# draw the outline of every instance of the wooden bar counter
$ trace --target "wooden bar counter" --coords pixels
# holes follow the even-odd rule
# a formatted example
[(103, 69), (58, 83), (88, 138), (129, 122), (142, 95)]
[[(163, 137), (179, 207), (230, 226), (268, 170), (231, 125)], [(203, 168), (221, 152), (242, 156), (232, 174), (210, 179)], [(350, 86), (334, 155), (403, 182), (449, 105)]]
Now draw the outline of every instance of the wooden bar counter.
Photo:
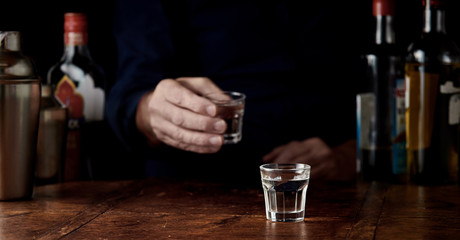
[(199, 181), (187, 181), (156, 179), (138, 180), (73, 182), (36, 187), (33, 199), (20, 201), (0, 202), (0, 239), (310, 239), (460, 239), (460, 189), (458, 185), (428, 187), (408, 185), (393, 185), (382, 183), (321, 184), (311, 181), (308, 189), (305, 221), (300, 223), (273, 223), (266, 220), (262, 187), (244, 187), (218, 183)]

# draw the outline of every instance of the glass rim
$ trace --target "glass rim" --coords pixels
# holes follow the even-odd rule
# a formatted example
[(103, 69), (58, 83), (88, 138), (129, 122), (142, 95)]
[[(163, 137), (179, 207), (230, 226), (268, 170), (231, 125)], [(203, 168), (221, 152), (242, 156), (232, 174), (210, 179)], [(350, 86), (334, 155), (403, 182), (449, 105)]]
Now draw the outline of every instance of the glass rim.
[(260, 170), (262, 171), (273, 172), (286, 172), (295, 171), (310, 170), (311, 168), (311, 166), (307, 164), (299, 163), (286, 163), (282, 164), (276, 163), (268, 163), (260, 166)]
[[(203, 95), (211, 101), (215, 103), (227, 103), (240, 102), (245, 100), (246, 96), (245, 94), (240, 92), (234, 91), (224, 91), (220, 92), (211, 92)], [(229, 100), (225, 100), (213, 99), (212, 96), (214, 95), (218, 95), (222, 94), (227, 95), (234, 97), (238, 97), (235, 99), (233, 98)]]

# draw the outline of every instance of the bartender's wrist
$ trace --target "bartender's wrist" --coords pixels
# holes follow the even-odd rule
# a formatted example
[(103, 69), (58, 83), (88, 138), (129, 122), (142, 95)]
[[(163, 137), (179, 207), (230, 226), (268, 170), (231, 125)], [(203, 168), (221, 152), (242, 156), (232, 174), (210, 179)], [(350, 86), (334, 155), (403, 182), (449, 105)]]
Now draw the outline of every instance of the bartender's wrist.
[(161, 145), (162, 141), (158, 140), (149, 124), (148, 119), (148, 99), (151, 93), (152, 92), (148, 92), (141, 97), (137, 106), (135, 120), (136, 126), (139, 131), (146, 139), (149, 145), (153, 147), (153, 146), (157, 146)]

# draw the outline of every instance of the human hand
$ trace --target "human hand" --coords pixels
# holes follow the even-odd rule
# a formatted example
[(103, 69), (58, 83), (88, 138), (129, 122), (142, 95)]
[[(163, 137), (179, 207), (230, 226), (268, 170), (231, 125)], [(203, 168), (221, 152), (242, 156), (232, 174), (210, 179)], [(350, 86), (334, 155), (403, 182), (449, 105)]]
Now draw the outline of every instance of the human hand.
[(226, 130), (226, 123), (221, 119), (215, 117), (217, 110), (216, 105), (209, 100), (201, 96), (211, 92), (221, 91), (210, 79), (201, 77), (192, 77), (188, 78), (165, 79), (159, 82), (155, 89), (142, 97), (138, 105), (136, 117), (136, 124), (138, 128), (147, 138), (152, 145), (161, 142), (174, 147), (185, 150), (200, 153), (213, 153), (219, 151), (223, 143), (223, 138), (221, 134)]
[(283, 163), (305, 163), (311, 165), (311, 175), (313, 179), (320, 179), (334, 181), (346, 181), (351, 180), (355, 177), (356, 171), (356, 152), (355, 154), (356, 145), (355, 140), (350, 140), (334, 148), (329, 147), (323, 140), (317, 137), (313, 137), (302, 141), (294, 141), (276, 148), (262, 158), (264, 162)]

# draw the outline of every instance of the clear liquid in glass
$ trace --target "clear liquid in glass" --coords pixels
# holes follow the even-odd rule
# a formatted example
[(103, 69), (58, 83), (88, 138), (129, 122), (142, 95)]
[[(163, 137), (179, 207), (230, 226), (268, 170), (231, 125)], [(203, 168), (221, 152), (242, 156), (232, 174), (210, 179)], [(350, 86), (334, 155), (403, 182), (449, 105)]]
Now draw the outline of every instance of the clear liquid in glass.
[(305, 209), (306, 195), (309, 182), (309, 178), (304, 178), (302, 179), (292, 179), (288, 181), (283, 181), (276, 179), (262, 179), (265, 201), (267, 219), (276, 222), (295, 222), (304, 221)]

